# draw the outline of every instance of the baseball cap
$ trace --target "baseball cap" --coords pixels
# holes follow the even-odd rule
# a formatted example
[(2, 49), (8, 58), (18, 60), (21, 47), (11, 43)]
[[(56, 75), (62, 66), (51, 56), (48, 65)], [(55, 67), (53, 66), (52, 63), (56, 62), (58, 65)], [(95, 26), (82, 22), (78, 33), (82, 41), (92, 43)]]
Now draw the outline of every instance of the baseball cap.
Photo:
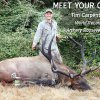
[(46, 13), (49, 12), (53, 13), (54, 12), (50, 9), (48, 9), (44, 12)]

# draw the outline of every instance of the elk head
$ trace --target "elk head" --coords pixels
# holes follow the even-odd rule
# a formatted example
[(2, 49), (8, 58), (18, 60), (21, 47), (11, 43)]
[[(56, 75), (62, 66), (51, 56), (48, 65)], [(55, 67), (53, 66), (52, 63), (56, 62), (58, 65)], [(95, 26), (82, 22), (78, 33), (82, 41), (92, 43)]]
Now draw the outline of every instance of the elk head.
[(54, 60), (51, 61), (52, 69), (53, 72), (58, 74), (60, 80), (59, 81), (60, 83), (61, 81), (64, 86), (68, 86), (70, 88), (74, 90), (79, 90), (83, 91), (86, 90), (90, 90), (91, 89), (86, 80), (84, 77), (85, 75), (97, 69), (98, 68), (93, 69), (90, 69), (84, 72), (85, 73), (80, 73), (78, 74), (71, 71), (72, 72), (68, 71), (70, 72), (66, 71), (65, 73), (65, 70), (59, 70), (54, 61)]
[[(47, 54), (44, 49), (44, 48), (48, 34), (42, 44), (42, 48), (41, 51), (44, 56), (48, 59), (51, 64), (51, 70), (55, 73), (57, 73), (60, 79), (60, 83), (63, 79), (64, 83), (65, 84), (70, 88), (74, 90), (78, 89), (76, 90), (82, 90), (82, 91), (86, 90), (90, 90), (91, 89), (86, 80), (84, 77), (85, 75), (99, 68), (91, 69), (90, 69), (84, 72), (85, 73), (80, 73), (78, 74), (74, 72), (74, 71), (70, 69), (72, 71), (67, 72), (69, 71), (65, 71), (66, 66), (64, 69), (63, 66), (64, 65), (59, 65), (54, 62), (51, 52), (51, 47), (53, 40), (55, 36), (55, 34), (53, 37), (50, 42), (48, 49), (48, 50)], [(61, 69), (63, 70), (59, 70), (59, 67), (63, 68)], [(66, 83), (71, 83), (69, 84)]]

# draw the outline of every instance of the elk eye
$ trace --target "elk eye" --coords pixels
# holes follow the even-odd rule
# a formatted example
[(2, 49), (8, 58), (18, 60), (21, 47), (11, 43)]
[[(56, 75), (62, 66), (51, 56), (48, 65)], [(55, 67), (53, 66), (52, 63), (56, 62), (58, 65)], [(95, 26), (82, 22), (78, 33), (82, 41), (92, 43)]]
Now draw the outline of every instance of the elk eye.
[(75, 83), (77, 85), (80, 83)]

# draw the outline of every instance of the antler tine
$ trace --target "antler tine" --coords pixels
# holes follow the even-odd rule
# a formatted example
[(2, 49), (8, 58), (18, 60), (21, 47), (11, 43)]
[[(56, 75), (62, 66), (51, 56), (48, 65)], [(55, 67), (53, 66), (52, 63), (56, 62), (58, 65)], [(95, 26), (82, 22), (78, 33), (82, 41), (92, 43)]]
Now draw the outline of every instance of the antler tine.
[(81, 73), (73, 75), (73, 78), (80, 76), (81, 76)]
[(42, 50), (40, 49), (43, 55), (49, 60), (49, 56), (48, 55), (44, 50), (44, 49), (46, 42), (48, 34), (47, 34), (45, 39), (42, 43)]
[(47, 33), (45, 40), (42, 42), (42, 50), (41, 51), (44, 56), (51, 62), (52, 57), (51, 52), (51, 48), (52, 42), (55, 36), (55, 34), (53, 37), (50, 42), (49, 46), (48, 47), (48, 52), (46, 53), (44, 49), (45, 47), (46, 42), (48, 35)]
[(85, 75), (98, 69), (100, 67), (98, 67), (94, 69), (90, 69), (82, 73), (81, 71), (79, 74), (77, 74), (73, 75), (73, 78), (80, 76), (85, 76)]
[(68, 74), (59, 70), (57, 70), (57, 66), (55, 64), (53, 60), (51, 60), (51, 65), (52, 67), (51, 68), (54, 73), (59, 73), (66, 76), (71, 78), (71, 76), (68, 72)]
[(51, 51), (51, 47), (53, 40), (55, 36), (54, 34), (50, 42), (48, 49), (49, 60), (51, 63), (52, 56)]
[(85, 75), (98, 69), (100, 67), (96, 67), (98, 68), (90, 69), (88, 70), (83, 73), (80, 74), (83, 76)]

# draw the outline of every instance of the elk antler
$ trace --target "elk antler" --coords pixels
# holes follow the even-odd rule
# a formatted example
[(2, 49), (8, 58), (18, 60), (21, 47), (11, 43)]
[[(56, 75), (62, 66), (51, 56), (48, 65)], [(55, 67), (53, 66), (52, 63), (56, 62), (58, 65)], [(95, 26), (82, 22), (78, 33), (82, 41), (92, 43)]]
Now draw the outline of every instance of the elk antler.
[(63, 71), (57, 69), (56, 63), (55, 65), (53, 58), (51, 61), (51, 64), (52, 68), (51, 68), (54, 73), (59, 73), (68, 77), (73, 78), (73, 74), (63, 72)]
[(82, 77), (86, 75), (86, 74), (90, 74), (89, 73), (94, 71), (98, 69), (99, 67), (96, 68), (87, 70), (84, 72), (82, 73), (81, 71), (79, 74), (73, 75), (73, 78), (80, 76), (82, 76)]
[(44, 56), (48, 59), (51, 64), (51, 68), (54, 73), (59, 73), (71, 78), (75, 77), (74, 76), (73, 74), (63, 72), (63, 71), (57, 69), (57, 67), (54, 62), (51, 52), (51, 47), (53, 40), (55, 36), (55, 34), (53, 37), (50, 42), (48, 49), (48, 50), (47, 54), (44, 50), (47, 38), (48, 34), (45, 39), (42, 43), (42, 50), (41, 51)]
[(42, 46), (42, 51), (41, 51), (46, 58), (48, 59), (51, 64), (52, 67), (51, 68), (54, 73), (59, 73), (71, 78), (75, 78), (79, 76), (83, 76), (98, 69), (99, 67), (98, 68), (90, 69), (86, 71), (83, 73), (80, 72), (79, 74), (72, 74), (67, 72), (67, 73), (64, 72), (60, 70), (58, 70), (56, 65), (52, 57), (51, 51), (51, 47), (53, 40), (55, 36), (55, 34), (53, 37), (50, 42), (48, 49), (48, 50), (47, 54), (44, 50), (44, 49), (46, 42), (48, 34), (45, 39), (45, 41), (43, 41)]
[(80, 74), (83, 76), (85, 75), (98, 69), (100, 67), (96, 67), (98, 68), (90, 69)]
[(50, 42), (48, 49), (48, 50), (47, 54), (44, 49), (45, 47), (46, 42), (48, 35), (47, 35), (45, 39), (42, 43), (42, 50), (41, 51), (44, 56), (49, 60), (50, 63), (52, 58), (51, 52), (51, 48), (52, 42), (55, 36), (55, 34), (53, 37)]

